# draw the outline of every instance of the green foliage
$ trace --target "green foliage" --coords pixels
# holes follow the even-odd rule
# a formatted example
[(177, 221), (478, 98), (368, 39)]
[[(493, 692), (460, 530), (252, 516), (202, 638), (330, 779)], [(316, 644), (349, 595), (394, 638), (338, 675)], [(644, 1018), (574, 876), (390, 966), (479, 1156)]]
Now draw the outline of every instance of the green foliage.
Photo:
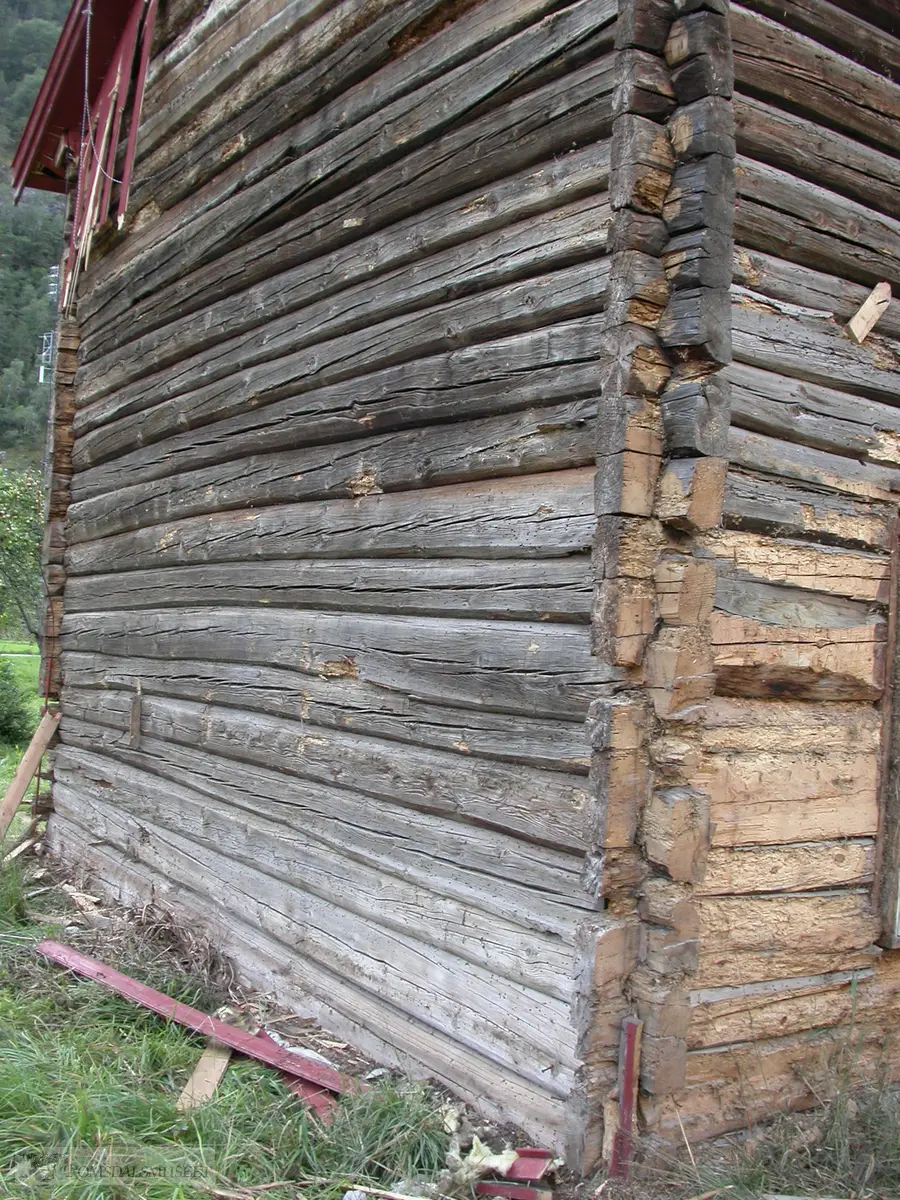
[[(57, 264), (61, 253), (62, 204), (60, 198), (46, 193), (27, 192), (16, 207), (4, 178), (0, 188), (0, 452), (14, 452), (13, 457), (36, 463), (42, 447), (50, 392), (49, 378), (39, 384), (37, 363), (43, 335), (55, 327), (55, 307), (48, 295), (48, 268)], [(8, 163), (28, 117), (69, 6), (66, 0), (0, 0), (0, 161)]]
[(31, 735), (32, 721), (27, 702), (10, 664), (7, 659), (0, 659), (0, 741), (14, 744), (25, 741)]
[(0, 467), (0, 627), (12, 631), (24, 630), (36, 638), (38, 621), (37, 617), (40, 594), (40, 554), (43, 520), (42, 486), (39, 476), (34, 471), (15, 471)]

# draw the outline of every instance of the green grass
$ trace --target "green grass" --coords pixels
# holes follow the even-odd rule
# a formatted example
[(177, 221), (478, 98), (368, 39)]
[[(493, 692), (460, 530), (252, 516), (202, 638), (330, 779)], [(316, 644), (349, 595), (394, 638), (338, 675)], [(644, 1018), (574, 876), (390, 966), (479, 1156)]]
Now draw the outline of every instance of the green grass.
[(30, 642), (0, 639), (0, 655), (31, 655), (38, 656), (39, 652), (36, 643)]
[[(60, 937), (60, 894), (54, 890), (29, 900), (26, 874), (14, 864), (0, 871), (0, 1197), (33, 1200), (188, 1200), (285, 1179), (293, 1186), (262, 1193), (276, 1200), (296, 1197), (300, 1186), (308, 1200), (337, 1200), (353, 1182), (386, 1188), (404, 1178), (434, 1175), (443, 1165), (448, 1145), (438, 1105), (428, 1088), (408, 1082), (379, 1084), (360, 1096), (345, 1098), (330, 1128), (321, 1127), (282, 1083), (276, 1072), (246, 1060), (233, 1060), (211, 1102), (189, 1114), (176, 1113), (175, 1102), (202, 1048), (202, 1040), (90, 982), (76, 978), (34, 955), (35, 940), (45, 935)], [(112, 938), (107, 931), (99, 936), (99, 956), (176, 998), (211, 1011), (227, 997), (206, 972), (190, 970), (189, 954), (177, 954), (161, 935), (135, 926)]]

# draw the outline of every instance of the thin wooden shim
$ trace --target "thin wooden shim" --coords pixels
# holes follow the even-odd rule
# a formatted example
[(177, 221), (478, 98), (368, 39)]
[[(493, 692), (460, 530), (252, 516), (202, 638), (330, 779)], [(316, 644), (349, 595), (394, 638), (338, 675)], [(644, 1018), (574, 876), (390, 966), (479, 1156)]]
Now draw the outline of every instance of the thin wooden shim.
[(337, 1094), (358, 1090), (360, 1085), (331, 1068), (304, 1058), (179, 1002), (135, 980), (72, 948), (50, 940), (43, 940), (35, 949), (51, 961), (99, 983), (165, 1018), (213, 1039), (221, 1045), (265, 1063), (288, 1075), (308, 1081)]
[(221, 1045), (210, 1039), (186, 1084), (176, 1102), (176, 1110), (181, 1112), (198, 1107), (212, 1098), (230, 1060), (232, 1052), (229, 1047)]
[(846, 328), (851, 337), (858, 343), (862, 343), (889, 306), (892, 298), (892, 292), (891, 285), (887, 282), (879, 282), (873, 289), (862, 305), (848, 323)]
[(58, 724), (60, 714), (55, 711), (45, 713), (20, 763), (0, 805), (0, 841), (4, 838), (11, 822), (40, 763)]

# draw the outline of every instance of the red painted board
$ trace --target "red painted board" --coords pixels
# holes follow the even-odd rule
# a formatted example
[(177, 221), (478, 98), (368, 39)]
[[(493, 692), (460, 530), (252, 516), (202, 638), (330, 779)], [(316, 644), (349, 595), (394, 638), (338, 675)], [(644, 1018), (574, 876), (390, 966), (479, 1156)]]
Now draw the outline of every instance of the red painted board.
[(181, 1003), (137, 981), (70, 947), (45, 939), (36, 948), (39, 953), (54, 962), (92, 980), (170, 1020), (217, 1041), (233, 1050), (267, 1064), (293, 1077), (303, 1079), (335, 1093), (343, 1093), (360, 1090), (361, 1085), (330, 1067), (310, 1061), (235, 1027)]
[(555, 1156), (552, 1152), (544, 1149), (527, 1147), (515, 1149), (518, 1157), (505, 1174), (504, 1179), (508, 1181), (536, 1181), (543, 1178)]
[[(295, 1095), (309, 1105), (317, 1115), (323, 1124), (329, 1124), (337, 1104), (333, 1093), (303, 1079), (299, 1079), (282, 1073), (285, 1084)], [(265, 1030), (259, 1030), (255, 1036), (273, 1046), (278, 1045)]]

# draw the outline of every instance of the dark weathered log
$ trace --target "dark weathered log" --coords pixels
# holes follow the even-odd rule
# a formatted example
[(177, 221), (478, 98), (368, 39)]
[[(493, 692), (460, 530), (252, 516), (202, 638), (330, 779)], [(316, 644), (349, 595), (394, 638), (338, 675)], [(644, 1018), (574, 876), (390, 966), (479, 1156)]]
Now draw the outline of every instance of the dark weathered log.
[(657, 54), (662, 51), (669, 31), (674, 12), (672, 0), (630, 0), (626, 5), (621, 4), (616, 23), (616, 37), (615, 44), (617, 49), (634, 47)]
[(716, 154), (731, 158), (735, 156), (735, 123), (731, 102), (722, 96), (710, 95), (680, 106), (668, 123), (669, 136), (677, 159), (683, 162), (710, 154)]
[(290, 503), (302, 500), (350, 497), (508, 475), (583, 466), (593, 460), (596, 398), (452, 425), (433, 426), (324, 446), (249, 456), (225, 463), (118, 489), (70, 505), (68, 517), (69, 541), (75, 543), (187, 516), (228, 509)]
[[(273, 230), (367, 179), (381, 168), (405, 158), (404, 171), (413, 168), (412, 152), (425, 147), (433, 167), (436, 161), (435, 138), (513, 74), (528, 70), (609, 19), (591, 0), (582, 0), (557, 18), (555, 14), (490, 51), (442, 76), (439, 84), (403, 96), (333, 137), (341, 121), (327, 108), (310, 119), (308, 132), (293, 135), (283, 144), (276, 138), (264, 148), (269, 160), (261, 178), (253, 155), (202, 192), (198, 201), (176, 207), (150, 225), (140, 243), (133, 245), (126, 274), (134, 284), (118, 302), (118, 312), (130, 301), (155, 291), (185, 273)], [(545, 136), (549, 131), (547, 98), (559, 113), (586, 79), (593, 79), (593, 96), (598, 96), (598, 72), (609, 77), (606, 92), (612, 91), (612, 67), (593, 64), (571, 74), (561, 94), (557, 82), (548, 85), (552, 96), (544, 98), (541, 89), (451, 134), (443, 150), (450, 153), (455, 146), (478, 143), (478, 158), (490, 159), (489, 138), (500, 146), (521, 118), (538, 107)], [(462, 173), (456, 185), (443, 173), (442, 200), (452, 191), (469, 190), (474, 182), (471, 169), (463, 166), (464, 156), (457, 156), (454, 166)], [(536, 160), (533, 153), (510, 155), (507, 145), (505, 166), (500, 157), (492, 162), (493, 179)], [(121, 284), (114, 276), (105, 286), (99, 279), (94, 291), (91, 318)], [(270, 174), (272, 163), (283, 159), (289, 147), (291, 162)], [(102, 319), (109, 321), (117, 314), (115, 308), (106, 305)], [(416, 207), (421, 207), (429, 192), (417, 189)], [(393, 173), (393, 191), (400, 181)]]
[(614, 211), (608, 235), (607, 252), (611, 254), (632, 250), (658, 257), (668, 240), (668, 234), (664, 222), (658, 217), (627, 208)]
[(729, 235), (734, 219), (735, 173), (733, 160), (720, 154), (712, 154), (698, 161), (680, 164), (675, 169), (670, 190), (666, 196), (662, 215), (671, 234), (677, 234), (706, 227)]
[[(867, 4), (848, 0), (842, 7), (827, 0), (743, 0), (743, 7), (763, 14), (789, 27), (890, 78), (900, 77), (900, 46), (895, 10), (890, 13), (893, 36), (884, 31), (873, 28), (863, 11)], [(883, 0), (885, 8), (891, 8), (891, 0)]]
[(639, 515), (650, 515), (662, 448), (658, 405), (642, 396), (625, 396), (613, 391), (607, 391), (601, 400), (599, 417), (595, 500), (597, 512), (603, 514), (621, 513)]
[(883, 279), (893, 282), (900, 280), (900, 222), (783, 171), (740, 156), (737, 161), (738, 198), (734, 216), (736, 240), (743, 245), (770, 253), (806, 266), (872, 286)]
[(699, 287), (685, 290), (674, 290), (658, 327), (658, 335), (663, 346), (671, 348), (689, 348), (702, 351), (707, 360), (721, 364), (730, 363), (732, 355), (731, 318), (732, 306), (728, 290), (724, 288)]
[(900, 150), (900, 94), (890, 81), (780, 24), (733, 4), (731, 14), (735, 77), (738, 85), (755, 93), (773, 96), (806, 114), (894, 151)]
[(780, 168), (862, 203), (870, 205), (890, 216), (900, 217), (900, 185), (897, 181), (896, 160), (893, 156), (852, 137), (839, 133), (820, 123), (806, 119), (749, 96), (737, 95), (733, 101), (738, 147), (742, 155)]
[(657, 119), (670, 114), (675, 104), (675, 95), (666, 66), (658, 56), (636, 49), (623, 49), (615, 56), (615, 69), (616, 85), (612, 102), (613, 114), (617, 117), (624, 113), (633, 113)]
[[(734, 281), (765, 296), (813, 309), (832, 313), (841, 325), (848, 321), (864, 302), (869, 293), (868, 287), (757, 251), (749, 251), (743, 247), (736, 247), (734, 261)], [(878, 331), (884, 335), (900, 339), (900, 301), (895, 300), (880, 318)]]
[(890, 402), (896, 395), (900, 349), (883, 339), (869, 340), (861, 345), (844, 335), (842, 328), (829, 313), (815, 314), (736, 287), (732, 309), (734, 354), (739, 361), (784, 374)]
[(604, 394), (612, 396), (619, 395), (645, 396), (658, 394), (665, 385), (671, 373), (671, 367), (654, 334), (643, 326), (631, 324), (607, 331), (604, 341), (600, 377)]
[[(75, 575), (189, 564), (318, 558), (407, 557), (539, 558), (585, 552), (594, 538), (592, 468), (389, 494), (374, 493), (359, 499), (293, 504), (275, 508), (218, 513), (68, 547), (68, 569)], [(60, 540), (58, 551), (61, 560), (64, 543)]]
[[(170, 383), (177, 395), (164, 400), (166, 389), (153, 390), (152, 381), (141, 381), (132, 388), (103, 399), (77, 414), (76, 435), (120, 419), (109, 439), (120, 448), (132, 446), (134, 422), (121, 419), (150, 408), (140, 423), (144, 444), (176, 431), (253, 410), (267, 403), (391, 365), (472, 344), (476, 340), (487, 341), (604, 309), (608, 262), (581, 264), (426, 309), (414, 316), (393, 317), (292, 353), (290, 331), (282, 331), (282, 355), (243, 372), (239, 358), (215, 373), (221, 377), (206, 385), (202, 365), (195, 364), (190, 376), (194, 388), (186, 393), (176, 374)], [(108, 442), (101, 457), (112, 453)]]
[(65, 598), (68, 612), (223, 604), (228, 607), (264, 604), (274, 607), (311, 608), (447, 616), (473, 616), (496, 619), (588, 620), (591, 595), (589, 562), (586, 556), (547, 560), (369, 559), (256, 564), (249, 572), (245, 564), (177, 568), (73, 578)]
[(664, 270), (658, 258), (635, 250), (622, 250), (613, 259), (606, 311), (606, 322), (611, 326), (633, 323), (653, 327), (658, 323), (668, 298), (668, 287)]
[(797, 441), (833, 453), (892, 466), (900, 471), (900, 412), (897, 408), (773, 372), (735, 362), (727, 369), (726, 376), (732, 385), (732, 412), (735, 425), (789, 441)]
[(553, 327), (422, 358), (280, 400), (265, 407), (262, 414), (254, 410), (193, 429), (188, 428), (145, 446), (139, 425), (129, 439), (127, 421), (105, 426), (79, 437), (75, 453), (78, 469), (77, 492), (82, 497), (133, 482), (137, 475), (142, 481), (250, 454), (303, 445), (328, 443), (441, 421), (491, 415), (561, 399), (597, 394), (596, 354), (605, 323), (602, 314)]
[(583, 723), (490, 712), (483, 709), (462, 709), (398, 692), (390, 692), (353, 678), (304, 676), (299, 683), (296, 673), (285, 669), (248, 666), (192, 659), (119, 658), (103, 654), (68, 652), (65, 659), (67, 688), (133, 690), (139, 680), (145, 693), (198, 702), (224, 705), (304, 721), (311, 725), (346, 731), (467, 755), (586, 775), (591, 751)]
[(887, 502), (876, 502), (852, 497), (814, 485), (804, 486), (804, 481), (757, 476), (731, 469), (727, 480), (724, 507), (724, 523), (728, 528), (756, 530), (777, 536), (795, 537), (830, 545), (842, 545), (883, 550), (890, 546), (889, 528), (896, 506)]
[(659, 398), (667, 450), (678, 456), (705, 455), (719, 458), (726, 454), (731, 404), (731, 394), (728, 384), (721, 374), (713, 374), (701, 378), (679, 381), (676, 376)]
[(171, 659), (188, 658), (284, 668), (306, 673), (325, 678), (349, 678), (448, 704), (582, 721), (598, 685), (617, 678), (616, 670), (591, 658), (589, 629), (579, 625), (555, 623), (499, 622), (344, 613), (338, 614), (277, 610), (212, 608), (66, 615), (63, 635), (64, 651)]
[[(87, 353), (77, 382), (80, 407), (138, 380), (144, 372), (158, 373), (170, 366), (197, 360), (204, 348), (226, 344), (216, 353), (226, 356), (235, 347), (245, 348), (253, 341), (239, 336), (264, 325), (275, 335), (291, 313), (301, 314), (294, 319), (300, 339), (304, 320), (335, 330), (351, 327), (359, 312), (410, 311), (448, 295), (462, 295), (522, 272), (530, 243), (547, 264), (569, 228), (572, 243), (582, 245), (587, 257), (592, 244), (601, 252), (609, 214), (580, 197), (603, 193), (608, 178), (608, 154), (595, 147), (575, 153), (561, 163), (506, 180), (485, 193), (484, 189), (406, 220), (383, 231), (279, 273), (248, 288), (234, 278), (234, 292), (198, 312), (189, 312), (142, 336), (132, 336), (125, 347), (98, 358), (95, 354)], [(536, 215), (549, 245), (545, 257), (529, 234)]]
[(710, 228), (701, 228), (671, 237), (662, 258), (668, 280), (674, 290), (705, 288), (727, 289), (731, 282), (733, 271), (734, 244), (729, 232)]
[(686, 105), (703, 97), (715, 96), (730, 97), (734, 80), (731, 39), (727, 15), (706, 11), (699, 11), (679, 18), (673, 24), (665, 45), (665, 57), (672, 70), (672, 81), (680, 104)]

